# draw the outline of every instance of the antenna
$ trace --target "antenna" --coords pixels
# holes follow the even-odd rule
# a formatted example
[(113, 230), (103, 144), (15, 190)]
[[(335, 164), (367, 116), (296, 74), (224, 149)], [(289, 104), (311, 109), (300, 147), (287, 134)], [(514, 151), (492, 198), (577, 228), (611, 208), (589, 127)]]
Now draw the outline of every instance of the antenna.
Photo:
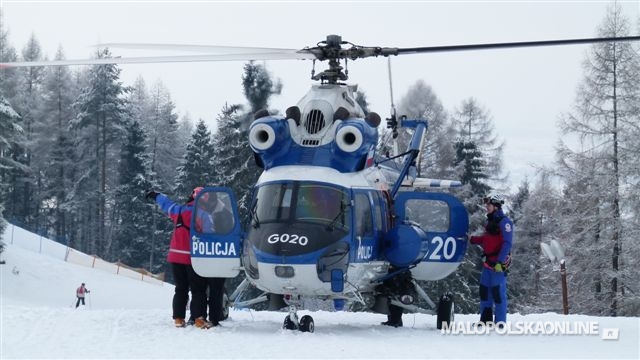
[(398, 123), (396, 113), (396, 109), (394, 104), (393, 89), (392, 82), (391, 61), (391, 57), (387, 57), (388, 65), (389, 85), (390, 89), (391, 111), (391, 118), (387, 118), (387, 128), (392, 129), (393, 139), (396, 139), (398, 135), (397, 129)]
[(387, 58), (388, 62), (388, 69), (389, 85), (390, 91), (391, 111), (391, 116), (394, 117), (396, 116), (396, 111), (394, 103), (393, 89), (392, 82), (391, 59), (390, 56)]

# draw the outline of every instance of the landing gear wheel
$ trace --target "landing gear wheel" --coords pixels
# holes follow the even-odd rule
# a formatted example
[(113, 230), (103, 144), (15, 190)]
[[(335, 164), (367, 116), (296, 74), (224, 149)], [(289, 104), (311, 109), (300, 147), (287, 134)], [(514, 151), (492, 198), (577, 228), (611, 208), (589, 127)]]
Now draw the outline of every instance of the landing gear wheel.
[(454, 309), (453, 294), (447, 293), (440, 298), (438, 306), (437, 315), (437, 329), (441, 330), (444, 324), (450, 324), (454, 319)]
[(308, 315), (306, 315), (301, 318), (299, 330), (302, 332), (308, 332), (313, 333), (314, 331), (314, 321), (312, 317)]
[(296, 325), (295, 324), (291, 319), (289, 315), (287, 315), (284, 320), (283, 327), (283, 329), (290, 330), (294, 330), (296, 329)]

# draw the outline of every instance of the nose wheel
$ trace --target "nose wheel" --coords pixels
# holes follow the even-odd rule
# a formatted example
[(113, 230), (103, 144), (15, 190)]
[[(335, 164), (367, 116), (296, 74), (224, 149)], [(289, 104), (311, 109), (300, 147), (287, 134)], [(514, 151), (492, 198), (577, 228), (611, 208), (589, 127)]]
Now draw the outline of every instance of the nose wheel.
[(315, 329), (314, 321), (312, 317), (308, 315), (303, 316), (297, 324), (293, 321), (290, 315), (287, 315), (284, 320), (283, 325), (283, 329), (290, 330), (298, 330), (302, 332), (308, 332), (313, 333)]
[(286, 316), (283, 323), (283, 329), (288, 330), (298, 330), (302, 332), (308, 332), (313, 333), (315, 329), (314, 321), (312, 317), (308, 315), (303, 316), (299, 321), (296, 313), (297, 307), (290, 304), (289, 309), (289, 315)]

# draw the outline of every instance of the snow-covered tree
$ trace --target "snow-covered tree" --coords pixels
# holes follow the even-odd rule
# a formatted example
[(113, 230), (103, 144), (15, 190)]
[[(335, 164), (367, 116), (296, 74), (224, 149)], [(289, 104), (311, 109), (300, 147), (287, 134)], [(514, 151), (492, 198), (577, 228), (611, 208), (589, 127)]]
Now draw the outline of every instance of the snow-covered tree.
[(108, 252), (110, 260), (117, 260), (135, 267), (144, 267), (153, 272), (159, 268), (151, 268), (154, 262), (152, 249), (154, 245), (153, 227), (153, 219), (152, 212), (156, 211), (144, 197), (146, 191), (153, 188), (148, 168), (149, 160), (145, 145), (145, 138), (142, 128), (137, 120), (132, 120), (127, 127), (127, 137), (121, 151), (118, 174), (118, 185), (115, 192), (114, 215), (114, 225), (115, 229), (112, 244)]
[(254, 119), (254, 113), (258, 110), (267, 109), (270, 97), (274, 94), (279, 94), (282, 86), (279, 82), (273, 83), (271, 76), (264, 66), (249, 61), (245, 66), (242, 78), (243, 90), (249, 104), (249, 112), (241, 112), (244, 108), (239, 105), (225, 105), (218, 119), (218, 128), (214, 140), (214, 147), (216, 151), (216, 155), (212, 164), (216, 172), (215, 183), (230, 187), (236, 193), (243, 223), (248, 223), (248, 209), (251, 196), (251, 190), (259, 176), (261, 169), (256, 166), (253, 152), (249, 146), (248, 133), (249, 125)]
[(13, 185), (10, 181), (12, 178), (11, 173), (17, 167), (21, 166), (13, 157), (13, 148), (21, 135), (22, 129), (18, 123), (19, 117), (18, 113), (13, 109), (3, 95), (2, 87), (0, 89), (0, 234), (4, 229), (5, 223), (3, 215), (6, 201)]
[[(61, 239), (67, 235), (70, 217), (68, 202), (69, 189), (72, 187), (76, 156), (73, 137), (69, 130), (71, 121), (76, 115), (73, 106), (77, 92), (71, 73), (67, 67), (62, 66), (47, 68), (44, 81), (42, 100), (42, 120), (37, 129), (38, 137), (35, 143), (35, 156), (34, 163), (42, 179), (39, 203), (45, 208), (41, 210), (47, 218), (46, 224), (52, 226), (56, 237)], [(56, 55), (56, 60), (64, 60), (64, 54), (60, 46)]]
[[(24, 223), (37, 221), (38, 211), (38, 205), (35, 194), (38, 190), (38, 171), (34, 168), (32, 163), (37, 133), (35, 132), (40, 121), (41, 90), (43, 82), (44, 68), (20, 68), (17, 74), (18, 86), (16, 95), (12, 101), (12, 105), (21, 117), (21, 125), (24, 131), (24, 139), (23, 146), (14, 148), (15, 153), (14, 158), (23, 165), (19, 168), (15, 169), (14, 176), (10, 182), (14, 183), (7, 210), (8, 215)], [(33, 34), (22, 50), (22, 61), (33, 61), (42, 60), (41, 47)]]
[(548, 243), (552, 240), (560, 240), (558, 236), (563, 217), (560, 212), (561, 196), (553, 185), (551, 172), (547, 169), (540, 169), (531, 190), (528, 181), (524, 181), (511, 201), (513, 219), (517, 219), (514, 241), (512, 249), (512, 264), (509, 271), (509, 294), (511, 311), (532, 312), (561, 311), (559, 279), (559, 274), (549, 260), (541, 251), (541, 243)]
[(418, 80), (415, 84), (410, 87), (407, 93), (400, 101), (398, 107), (398, 115), (405, 115), (411, 119), (426, 119), (429, 127), (425, 133), (425, 142), (418, 161), (420, 176), (435, 178), (451, 178), (455, 175), (453, 171), (453, 164), (455, 160), (455, 153), (450, 140), (455, 137), (454, 129), (441, 102), (431, 87), (422, 80)]
[[(89, 240), (88, 251), (100, 255), (105, 251), (106, 239), (108, 202), (114, 197), (109, 192), (113, 187), (115, 179), (111, 176), (117, 173), (115, 165), (117, 153), (124, 130), (123, 125), (125, 118), (126, 101), (124, 97), (127, 90), (119, 79), (120, 71), (115, 64), (93, 66), (89, 72), (89, 81), (87, 87), (83, 88), (75, 106), (79, 112), (78, 116), (73, 121), (73, 128), (79, 132), (79, 138), (78, 149), (81, 155), (80, 160), (82, 171), (79, 177), (81, 192), (75, 194), (84, 205), (83, 213), (85, 228), (84, 238)], [(97, 51), (98, 58), (109, 57), (111, 52), (107, 49)]]
[[(14, 100), (18, 90), (18, 69), (16, 68), (6, 67), (8, 68), (0, 68), (0, 89), (3, 91), (5, 99), (10, 102)], [(9, 30), (4, 28), (3, 13), (1, 8), (0, 11), (0, 62), (14, 62), (18, 60), (18, 57), (15, 48), (9, 43)]]
[(245, 64), (242, 78), (243, 92), (250, 105), (250, 112), (252, 114), (262, 109), (268, 109), (269, 104), (269, 100), (272, 95), (281, 93), (282, 85), (280, 81), (274, 81), (269, 73), (263, 65), (250, 61), (249, 63)]
[(214, 177), (213, 172), (218, 170), (211, 166), (214, 154), (214, 148), (212, 143), (211, 134), (203, 120), (200, 119), (191, 140), (188, 144), (182, 163), (178, 169), (178, 174), (176, 184), (176, 194), (186, 200), (190, 195), (192, 191), (195, 187), (206, 186), (211, 186)]
[(502, 171), (502, 153), (504, 144), (499, 142), (497, 136), (494, 132), (493, 121), (489, 111), (484, 108), (473, 97), (463, 101), (460, 107), (455, 110), (453, 118), (457, 133), (456, 147), (456, 161), (463, 184), (468, 184), (471, 195), (477, 199), (486, 194), (492, 187), (490, 182), (504, 180), (500, 175)]
[(149, 112), (146, 121), (146, 128), (149, 135), (148, 144), (148, 148), (150, 155), (151, 165), (151, 170), (155, 175), (160, 188), (168, 194), (172, 194), (175, 189), (174, 179), (176, 178), (177, 174), (176, 170), (180, 164), (180, 160), (184, 155), (186, 145), (178, 135), (179, 131), (178, 116), (175, 112), (175, 106), (171, 99), (169, 92), (159, 80), (153, 87), (149, 99)]
[[(625, 286), (633, 287), (630, 293), (638, 293), (636, 265), (624, 270), (623, 265), (624, 254), (632, 255), (627, 260), (637, 265), (638, 247), (634, 238), (630, 237), (623, 217), (638, 218), (637, 207), (629, 206), (634, 201), (640, 181), (637, 170), (638, 132), (640, 93), (640, 58), (632, 43), (614, 42), (594, 44), (584, 64), (585, 77), (577, 93), (574, 110), (563, 118), (561, 126), (564, 134), (576, 138), (577, 146), (570, 146), (566, 142), (559, 145), (558, 154), (560, 168), (567, 184), (565, 194), (573, 200), (564, 203), (580, 216), (572, 216), (569, 220), (570, 228), (576, 232), (566, 234), (572, 248), (589, 248), (594, 255), (573, 281), (586, 284), (573, 291), (586, 303), (580, 309), (592, 313), (619, 315), (624, 304)], [(620, 37), (629, 35), (629, 22), (623, 15), (619, 5), (615, 4), (609, 8), (606, 16), (598, 31), (598, 37)], [(583, 207), (576, 208), (579, 196)], [(628, 209), (628, 213), (623, 213), (623, 209)]]

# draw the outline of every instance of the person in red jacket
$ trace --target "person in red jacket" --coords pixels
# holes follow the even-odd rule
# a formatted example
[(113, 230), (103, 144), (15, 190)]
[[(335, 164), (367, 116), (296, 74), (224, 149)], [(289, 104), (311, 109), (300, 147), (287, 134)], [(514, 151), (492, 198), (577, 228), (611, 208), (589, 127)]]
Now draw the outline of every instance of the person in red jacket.
[(481, 246), (484, 253), (483, 270), (481, 275), (479, 288), (480, 298), (480, 311), (481, 315), (480, 322), (485, 323), (494, 322), (494, 316), (493, 311), (495, 306), (495, 322), (501, 327), (506, 321), (507, 307), (506, 272), (511, 262), (511, 251), (513, 236), (513, 223), (503, 212), (504, 197), (499, 194), (491, 194), (484, 198), (484, 202), (487, 212), (487, 221), (484, 234), (470, 237), (470, 242)]
[[(153, 199), (159, 205), (161, 210), (170, 217), (174, 224), (167, 260), (171, 265), (175, 286), (175, 291), (173, 299), (173, 318), (176, 327), (185, 327), (186, 308), (189, 298), (188, 293), (191, 289), (190, 315), (195, 319), (194, 325), (199, 328), (211, 328), (211, 323), (206, 321), (207, 309), (207, 299), (206, 294), (207, 280), (196, 273), (192, 266), (190, 252), (191, 241), (190, 236), (190, 227), (192, 215), (194, 208), (194, 199), (203, 188), (196, 187), (185, 204), (181, 205), (169, 199), (166, 195), (153, 191), (149, 191), (146, 196), (147, 199)], [(206, 226), (203, 222), (207, 220), (199, 218), (195, 220), (197, 226)]]
[(82, 283), (80, 287), (77, 288), (76, 293), (77, 299), (76, 306), (74, 307), (78, 308), (81, 302), (84, 307), (85, 303), (85, 294), (91, 292), (85, 287), (85, 283)]

